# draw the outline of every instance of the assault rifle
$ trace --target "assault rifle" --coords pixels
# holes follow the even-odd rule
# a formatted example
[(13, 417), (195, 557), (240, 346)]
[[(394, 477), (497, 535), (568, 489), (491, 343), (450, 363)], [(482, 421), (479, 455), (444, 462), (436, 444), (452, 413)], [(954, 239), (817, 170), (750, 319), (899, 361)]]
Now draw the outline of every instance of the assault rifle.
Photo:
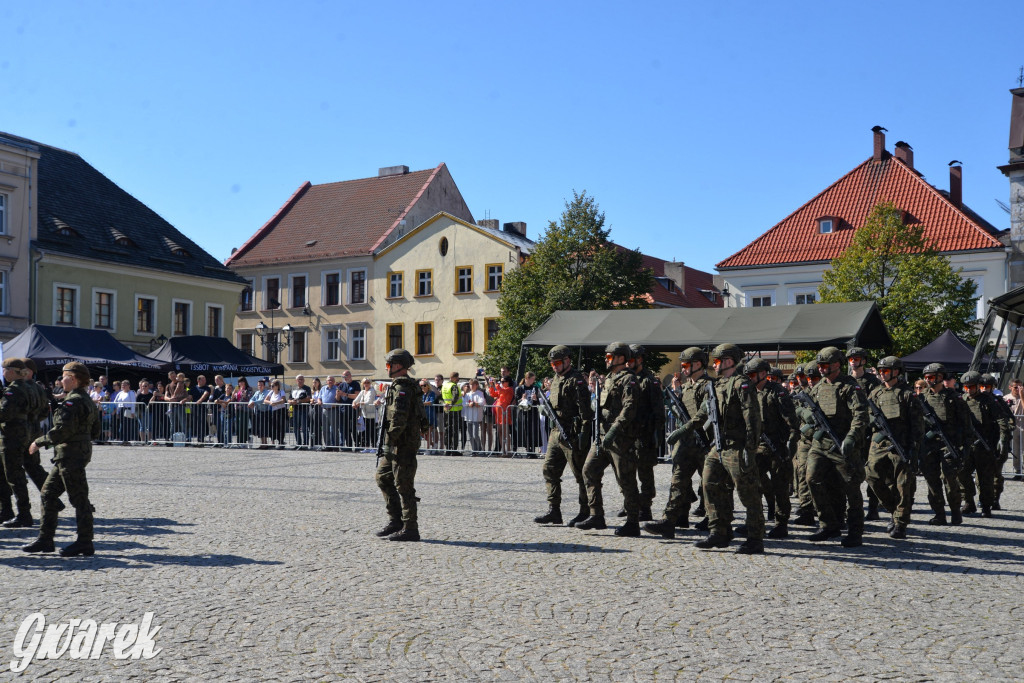
[(571, 451), (573, 447), (568, 438), (566, 431), (558, 419), (547, 397), (545, 396), (542, 388), (536, 388), (536, 392), (539, 398), (541, 409), (544, 414), (551, 425), (558, 429), (559, 433), (559, 440), (563, 442)]
[(958, 473), (962, 466), (962, 455), (951, 442), (943, 429), (941, 420), (938, 417), (934, 409), (922, 394), (917, 396), (923, 408), (925, 420), (931, 432), (940, 438), (946, 450), (946, 454), (942, 459), (948, 473)]
[(996, 449), (988, 443), (986, 439), (982, 435), (980, 430), (981, 424), (972, 412), (970, 413), (971, 421), (971, 427), (975, 440), (971, 445), (980, 443), (985, 450), (987, 452), (991, 455), (996, 455)]
[[(686, 408), (678, 396), (667, 387), (664, 391), (665, 395), (670, 398), (670, 407), (673, 412), (683, 425), (691, 421), (691, 417)], [(698, 448), (702, 449), (707, 449), (709, 445), (704, 435), (699, 433), (695, 430), (693, 434), (695, 442)]]
[(599, 455), (601, 447), (600, 422), (601, 412), (601, 382), (599, 377), (595, 382), (595, 393), (597, 406), (594, 412), (593, 442), (595, 447), (595, 454)]
[(840, 448), (842, 441), (835, 432), (828, 419), (824, 414), (817, 402), (806, 392), (797, 392), (792, 398), (801, 403), (808, 409), (811, 414), (814, 428), (819, 431), (827, 435), (832, 445), (829, 449), (842, 456)]
[(379, 466), (379, 461), (383, 454), (385, 437), (387, 432), (387, 427), (388, 423), (386, 417), (387, 413), (385, 409), (385, 415), (381, 420), (380, 428), (377, 445), (377, 450), (375, 468)]
[(890, 444), (889, 450), (897, 456), (902, 462), (912, 469), (916, 469), (914, 463), (912, 463), (906, 451), (896, 437), (887, 419), (878, 406), (871, 400), (867, 398), (867, 403), (875, 426), (888, 440)]
[(708, 419), (704, 425), (705, 431), (709, 425), (713, 428), (714, 443), (721, 463), (724, 465), (722, 452), (724, 447), (721, 433), (720, 422), (721, 416), (715, 388), (715, 382), (709, 379), (708, 384), (708, 392), (707, 401)]

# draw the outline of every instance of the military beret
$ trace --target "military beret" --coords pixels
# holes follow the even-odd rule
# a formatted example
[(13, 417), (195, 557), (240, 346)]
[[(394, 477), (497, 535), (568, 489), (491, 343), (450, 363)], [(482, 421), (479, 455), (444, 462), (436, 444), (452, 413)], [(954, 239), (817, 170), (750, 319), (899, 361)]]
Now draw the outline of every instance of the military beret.
[(20, 358), (8, 358), (3, 361), (2, 367), (5, 369), (13, 369), (23, 371), (27, 368)]
[(21, 359), (24, 364), (28, 370), (30, 370), (34, 373), (38, 372), (35, 362), (30, 358), (25, 357)]
[(86, 381), (90, 380), (90, 374), (88, 369), (82, 362), (72, 362), (64, 365), (61, 372), (70, 373), (76, 376), (79, 380)]

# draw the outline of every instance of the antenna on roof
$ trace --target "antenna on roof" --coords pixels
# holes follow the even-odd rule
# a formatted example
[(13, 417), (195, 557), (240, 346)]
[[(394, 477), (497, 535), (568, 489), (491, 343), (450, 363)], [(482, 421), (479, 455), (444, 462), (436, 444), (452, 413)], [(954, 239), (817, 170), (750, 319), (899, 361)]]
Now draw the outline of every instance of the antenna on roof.
[(1024, 87), (1024, 66), (1022, 66), (1019, 73), (1018, 80), (1018, 87)]

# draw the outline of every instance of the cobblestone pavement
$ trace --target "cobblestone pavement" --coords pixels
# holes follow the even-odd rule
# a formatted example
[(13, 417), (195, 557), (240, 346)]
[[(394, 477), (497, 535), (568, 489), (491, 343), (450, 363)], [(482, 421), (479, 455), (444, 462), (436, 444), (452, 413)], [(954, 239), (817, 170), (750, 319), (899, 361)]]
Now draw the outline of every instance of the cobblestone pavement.
[[(0, 679), (10, 679), (17, 630), (31, 613), (43, 613), (49, 625), (76, 619), (138, 624), (146, 612), (153, 612), (159, 654), (151, 659), (116, 660), (108, 647), (96, 660), (34, 660), (22, 677), (39, 680), (574, 680), (1021, 680), (1024, 649), (1022, 582), (1024, 551), (1024, 485), (1008, 481), (1001, 514), (990, 520), (970, 516), (961, 527), (932, 528), (915, 523), (906, 542), (888, 540), (882, 522), (869, 523), (865, 546), (855, 550), (806, 542), (807, 527), (784, 541), (770, 542), (766, 556), (739, 556), (730, 549), (702, 553), (693, 547), (696, 532), (682, 532), (675, 541), (535, 525), (531, 517), (546, 510), (539, 460), (421, 457), (418, 474), (422, 543), (394, 544), (371, 534), (386, 522), (369, 454), (99, 447), (88, 472), (97, 512), (96, 557), (25, 556), (19, 549), (36, 530), (0, 530), (0, 579), (7, 597), (0, 609)], [(609, 512), (621, 503), (609, 469), (605, 489)], [(64, 512), (57, 545), (73, 540), (70, 518)], [(663, 504), (669, 467), (660, 465), (658, 504)]]

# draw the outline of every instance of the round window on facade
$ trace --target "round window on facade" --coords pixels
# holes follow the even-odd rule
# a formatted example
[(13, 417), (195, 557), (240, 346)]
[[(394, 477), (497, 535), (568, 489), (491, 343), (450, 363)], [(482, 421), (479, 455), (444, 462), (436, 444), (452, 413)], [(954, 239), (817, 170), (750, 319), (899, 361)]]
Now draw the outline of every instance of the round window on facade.
[(448, 241), (446, 237), (441, 237), (439, 244), (439, 251), (442, 256), (446, 256), (448, 249)]

